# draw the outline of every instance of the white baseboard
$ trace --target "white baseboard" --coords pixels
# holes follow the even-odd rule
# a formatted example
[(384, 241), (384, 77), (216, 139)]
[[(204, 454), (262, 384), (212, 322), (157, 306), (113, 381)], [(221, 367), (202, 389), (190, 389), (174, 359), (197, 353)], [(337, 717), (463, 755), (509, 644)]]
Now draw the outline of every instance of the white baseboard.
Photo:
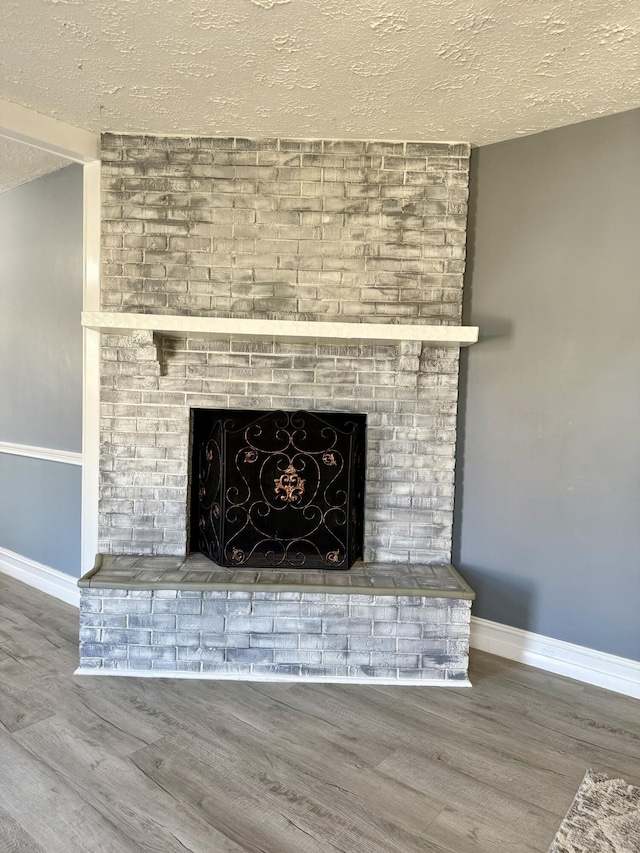
[(64, 573), (23, 556), (4, 548), (0, 547), (0, 572), (10, 576), (71, 605), (79, 607), (80, 595), (76, 580)]
[(636, 698), (640, 698), (640, 662), (552, 638), (477, 617), (471, 617), (471, 647), (489, 653)]

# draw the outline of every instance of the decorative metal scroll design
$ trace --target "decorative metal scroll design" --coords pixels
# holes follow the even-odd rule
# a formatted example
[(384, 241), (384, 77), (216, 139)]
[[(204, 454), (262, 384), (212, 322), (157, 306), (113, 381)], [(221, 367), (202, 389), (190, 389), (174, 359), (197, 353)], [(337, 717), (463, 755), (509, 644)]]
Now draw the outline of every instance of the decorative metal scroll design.
[[(348, 568), (362, 553), (363, 524), (365, 415), (319, 414), (305, 412), (256, 412), (196, 410), (194, 423), (194, 505), (197, 509), (197, 524), (193, 525), (192, 539), (197, 539), (200, 550), (220, 565), (245, 567)], [(197, 495), (195, 487), (197, 469)]]
[(300, 477), (293, 464), (290, 464), (284, 473), (274, 479), (276, 497), (280, 498), (284, 503), (296, 503), (300, 501), (304, 495), (305, 491), (305, 480)]

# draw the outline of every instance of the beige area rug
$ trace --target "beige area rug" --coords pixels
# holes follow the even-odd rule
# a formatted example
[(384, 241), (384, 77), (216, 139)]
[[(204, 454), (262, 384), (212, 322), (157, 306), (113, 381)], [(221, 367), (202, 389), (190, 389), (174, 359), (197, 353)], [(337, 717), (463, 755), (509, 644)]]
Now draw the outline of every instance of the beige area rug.
[(588, 769), (569, 810), (549, 849), (549, 853), (640, 853), (640, 787), (628, 785), (622, 779), (612, 779)]

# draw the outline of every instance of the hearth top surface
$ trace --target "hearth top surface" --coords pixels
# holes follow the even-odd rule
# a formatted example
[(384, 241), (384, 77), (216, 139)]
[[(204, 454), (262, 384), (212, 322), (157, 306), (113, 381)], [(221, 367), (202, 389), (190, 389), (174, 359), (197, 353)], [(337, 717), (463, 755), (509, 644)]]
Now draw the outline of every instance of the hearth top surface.
[(95, 567), (78, 581), (78, 587), (133, 590), (163, 589), (228, 590), (260, 592), (322, 592), (330, 594), (406, 595), (473, 600), (476, 595), (453, 566), (397, 563), (356, 563), (349, 571), (239, 570), (218, 567), (201, 554), (195, 553), (185, 558), (162, 556), (126, 556), (98, 555)]

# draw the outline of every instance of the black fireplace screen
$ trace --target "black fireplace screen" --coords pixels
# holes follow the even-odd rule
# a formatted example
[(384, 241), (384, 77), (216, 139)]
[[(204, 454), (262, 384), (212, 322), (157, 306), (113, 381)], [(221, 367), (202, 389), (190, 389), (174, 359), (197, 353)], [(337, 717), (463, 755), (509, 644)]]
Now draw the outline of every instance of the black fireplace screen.
[(201, 551), (221, 566), (252, 567), (347, 569), (362, 555), (364, 517), (364, 487), (366, 415), (358, 414), (194, 409), (193, 430), (191, 533), (192, 549)]

